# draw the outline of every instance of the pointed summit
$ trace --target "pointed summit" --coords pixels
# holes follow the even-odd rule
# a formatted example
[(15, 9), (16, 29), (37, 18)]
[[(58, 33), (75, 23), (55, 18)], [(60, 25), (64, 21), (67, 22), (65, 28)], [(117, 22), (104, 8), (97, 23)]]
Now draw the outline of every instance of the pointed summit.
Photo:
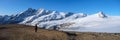
[(29, 8), (25, 11), (30, 12), (32, 12), (36, 10), (32, 8)]
[(100, 18), (103, 18), (107, 17), (103, 12), (99, 12), (97, 13)]

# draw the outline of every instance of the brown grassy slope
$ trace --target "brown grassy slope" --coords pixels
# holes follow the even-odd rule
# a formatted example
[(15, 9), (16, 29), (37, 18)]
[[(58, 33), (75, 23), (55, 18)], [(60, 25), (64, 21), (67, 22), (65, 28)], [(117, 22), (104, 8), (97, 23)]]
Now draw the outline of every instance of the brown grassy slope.
[(67, 35), (65, 33), (52, 30), (51, 31), (42, 29), (38, 29), (38, 32), (35, 33), (34, 30), (34, 28), (29, 26), (21, 25), (12, 24), (10, 25), (1, 25), (0, 28), (0, 40), (68, 40)]
[(36, 34), (34, 31), (34, 27), (23, 25), (11, 24), (7, 24), (9, 25), (0, 25), (0, 40), (120, 40), (120, 33), (101, 33), (87, 32), (75, 32), (71, 33), (70, 31), (70, 33), (66, 32), (62, 32), (53, 30), (50, 30), (38, 29), (38, 31)]
[(101, 33), (89, 32), (83, 32), (81, 33), (76, 33), (77, 36), (74, 38), (77, 40), (120, 40), (120, 33)]

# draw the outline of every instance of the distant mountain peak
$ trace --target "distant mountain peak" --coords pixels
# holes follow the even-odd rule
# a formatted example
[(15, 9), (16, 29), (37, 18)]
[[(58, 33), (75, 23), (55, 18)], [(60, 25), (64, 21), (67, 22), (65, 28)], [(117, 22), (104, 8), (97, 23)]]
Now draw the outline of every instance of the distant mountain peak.
[(96, 14), (101, 18), (103, 18), (108, 17), (101, 11)]
[(25, 11), (28, 12), (35, 11), (37, 9), (29, 8)]

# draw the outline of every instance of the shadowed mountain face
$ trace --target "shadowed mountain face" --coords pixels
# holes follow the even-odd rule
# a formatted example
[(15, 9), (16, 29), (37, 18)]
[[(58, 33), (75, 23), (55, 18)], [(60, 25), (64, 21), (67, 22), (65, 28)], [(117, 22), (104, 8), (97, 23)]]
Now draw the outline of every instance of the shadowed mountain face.
[(19, 25), (17, 24), (8, 24), (6, 25), (0, 25), (0, 40), (119, 40), (120, 38), (120, 33), (101, 33), (87, 32), (69, 32), (71, 31), (67, 32), (61, 31), (63, 32), (59, 31), (52, 30), (38, 29), (37, 33), (36, 31), (35, 33), (34, 26)]

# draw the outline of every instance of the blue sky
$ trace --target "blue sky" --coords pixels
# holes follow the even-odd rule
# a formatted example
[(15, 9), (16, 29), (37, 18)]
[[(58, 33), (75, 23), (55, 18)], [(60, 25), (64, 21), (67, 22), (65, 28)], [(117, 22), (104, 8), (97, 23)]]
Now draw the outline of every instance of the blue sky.
[(4, 14), (2, 15), (6, 14), (11, 15), (12, 14), (16, 14), (24, 11), (28, 9), (29, 8), (35, 8), (36, 9), (43, 8), (47, 10), (54, 10), (58, 11), (62, 12), (60, 11), (64, 12), (68, 12), (81, 13), (90, 14), (94, 14), (100, 11), (102, 11), (106, 14), (111, 15), (115, 15), (120, 16), (120, 0), (0, 0), (0, 14)]

